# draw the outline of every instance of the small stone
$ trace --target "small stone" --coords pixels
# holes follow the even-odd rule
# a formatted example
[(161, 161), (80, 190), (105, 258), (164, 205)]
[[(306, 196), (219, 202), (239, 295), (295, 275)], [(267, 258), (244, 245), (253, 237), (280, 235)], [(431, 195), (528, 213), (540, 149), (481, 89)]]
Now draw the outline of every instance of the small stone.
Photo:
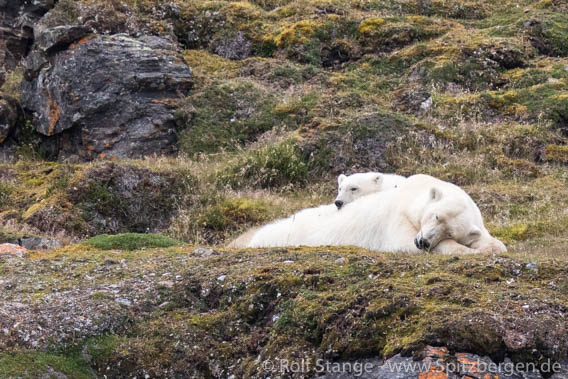
[(537, 263), (535, 262), (531, 262), (527, 264), (526, 264), (525, 268), (529, 270), (535, 271), (539, 270), (537, 268)]
[(120, 304), (127, 306), (131, 306), (132, 304), (133, 303), (129, 300), (124, 298), (117, 298), (115, 301)]
[(224, 281), (226, 277), (226, 275), (219, 275), (221, 276), (217, 277), (217, 280), (220, 281)]
[(342, 257), (339, 258), (334, 261), (337, 263), (341, 263), (345, 262), (345, 259)]
[(28, 237), (20, 239), (20, 244), (24, 247), (29, 250), (43, 250), (56, 249), (62, 246), (60, 241), (54, 240), (50, 238), (38, 237)]
[(161, 285), (162, 285), (169, 288), (172, 288), (174, 285), (173, 281), (165, 280), (167, 281), (161, 281), (157, 283)]
[(292, 263), (295, 261), (291, 260), (285, 260), (281, 263)]
[(432, 105), (433, 101), (432, 97), (429, 97), (427, 100), (423, 101), (420, 105), (420, 109), (423, 110), (428, 110)]
[(198, 255), (202, 257), (208, 257), (214, 255), (219, 255), (219, 253), (211, 249), (205, 248), (197, 248), (191, 253), (197, 255)]

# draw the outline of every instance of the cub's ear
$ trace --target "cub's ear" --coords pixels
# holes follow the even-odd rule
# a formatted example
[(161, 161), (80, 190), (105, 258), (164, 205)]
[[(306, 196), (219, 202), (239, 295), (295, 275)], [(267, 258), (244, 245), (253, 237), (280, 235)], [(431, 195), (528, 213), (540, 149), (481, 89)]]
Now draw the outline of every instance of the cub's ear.
[(338, 177), (338, 185), (340, 185), (345, 178), (346, 180), (346, 175), (342, 174), (341, 173)]
[(432, 201), (436, 201), (440, 200), (442, 196), (442, 192), (437, 188), (436, 187), (432, 187), (430, 190), (430, 200)]
[(377, 173), (373, 178), (374, 183), (376, 184), (380, 183), (383, 177), (383, 175), (379, 173)]

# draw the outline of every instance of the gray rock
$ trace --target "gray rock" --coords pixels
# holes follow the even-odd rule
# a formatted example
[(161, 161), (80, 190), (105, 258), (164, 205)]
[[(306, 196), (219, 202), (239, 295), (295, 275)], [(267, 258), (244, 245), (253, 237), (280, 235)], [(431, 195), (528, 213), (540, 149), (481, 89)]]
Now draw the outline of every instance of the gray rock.
[(193, 253), (202, 257), (208, 257), (214, 255), (219, 255), (219, 252), (216, 251), (211, 249), (205, 248), (196, 248), (193, 252)]
[(54, 6), (55, 0), (0, 0), (0, 68), (13, 69), (21, 60), (26, 54), (30, 46), (33, 42), (33, 26), (46, 12)]
[(79, 25), (67, 25), (63, 26), (59, 26), (45, 30), (37, 39), (35, 42), (35, 48), (44, 53), (49, 53), (55, 50), (67, 48), (72, 43), (81, 39), (90, 33), (90, 29), (87, 27)]
[(20, 238), (20, 245), (24, 247), (29, 250), (42, 250), (53, 249), (61, 247), (61, 243), (59, 241), (47, 238), (39, 237), (29, 237), (25, 238)]
[(81, 159), (141, 157), (152, 154), (169, 154), (177, 151), (177, 137), (174, 127), (174, 107), (172, 103), (181, 95), (186, 95), (192, 84), (191, 70), (169, 41), (156, 37), (143, 37), (136, 39), (124, 35), (104, 36), (94, 35), (73, 41), (84, 36), (86, 30), (82, 27), (65, 26), (45, 30), (38, 38), (38, 42), (27, 60), (25, 78), (22, 87), (22, 104), (32, 114), (35, 131), (51, 137), (52, 146), (47, 148), (60, 159), (78, 155)]
[(244, 36), (243, 32), (237, 32), (235, 35), (218, 39), (212, 42), (212, 49), (216, 54), (228, 59), (237, 60), (248, 58), (252, 55), (252, 43)]
[(16, 100), (11, 98), (7, 96), (3, 96), (0, 92), (0, 144), (6, 140), (18, 122), (21, 116), (20, 109)]

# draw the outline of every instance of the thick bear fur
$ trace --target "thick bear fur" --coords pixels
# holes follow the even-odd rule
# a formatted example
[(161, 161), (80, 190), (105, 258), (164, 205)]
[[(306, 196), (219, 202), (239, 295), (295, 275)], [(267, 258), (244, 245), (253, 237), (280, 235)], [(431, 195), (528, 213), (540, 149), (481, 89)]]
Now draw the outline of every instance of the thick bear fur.
[(347, 176), (342, 174), (338, 176), (338, 194), (334, 202), (338, 209), (347, 204), (363, 196), (373, 193), (387, 190), (395, 188), (403, 182), (407, 178), (402, 176), (394, 174), (387, 174), (375, 172), (367, 172), (365, 173), (357, 173)]
[(418, 253), (426, 250), (441, 253), (475, 253), (479, 252), (496, 253), (507, 251), (505, 247), (499, 240), (492, 237), (484, 226), (480, 210), (470, 197), (460, 188), (450, 183), (442, 181), (427, 175), (415, 175), (403, 181), (394, 189), (368, 195), (348, 204), (339, 212), (318, 211), (321, 207), (301, 211), (285, 219), (278, 220), (260, 228), (250, 236), (247, 247), (346, 245), (352, 245), (377, 251)]

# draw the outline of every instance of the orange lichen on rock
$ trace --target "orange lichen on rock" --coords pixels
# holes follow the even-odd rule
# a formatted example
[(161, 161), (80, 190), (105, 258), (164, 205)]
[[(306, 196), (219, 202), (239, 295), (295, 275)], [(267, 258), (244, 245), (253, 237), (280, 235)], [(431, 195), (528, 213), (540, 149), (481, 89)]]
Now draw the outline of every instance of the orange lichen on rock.
[(49, 125), (48, 134), (49, 136), (53, 135), (55, 130), (55, 126), (59, 120), (60, 116), (60, 109), (54, 99), (51, 99), (49, 107)]
[(448, 375), (440, 369), (434, 366), (432, 366), (429, 371), (421, 372), (418, 377), (420, 379), (427, 379), (438, 378), (447, 379)]
[(87, 36), (70, 45), (69, 44), (68, 50), (72, 50), (78, 46), (85, 43), (89, 41), (92, 37), (88, 36)]
[(28, 250), (25, 248), (21, 246), (15, 244), (7, 243), (2, 243), (4, 244), (0, 244), (0, 256), (10, 256), (23, 257), (27, 254)]

